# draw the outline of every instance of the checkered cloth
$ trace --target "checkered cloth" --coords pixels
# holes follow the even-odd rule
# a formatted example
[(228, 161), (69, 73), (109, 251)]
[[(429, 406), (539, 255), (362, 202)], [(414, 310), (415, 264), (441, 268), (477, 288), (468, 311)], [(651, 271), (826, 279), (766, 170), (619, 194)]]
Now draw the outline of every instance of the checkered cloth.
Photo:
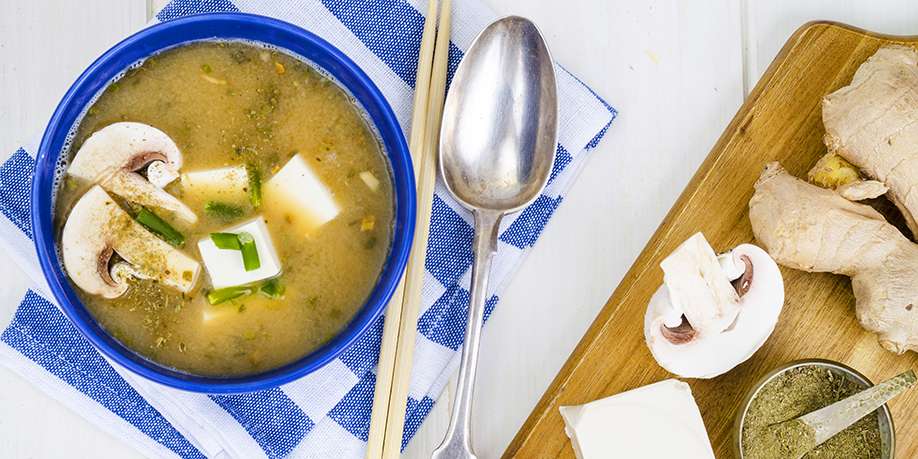
[[(0, 362), (110, 433), (154, 457), (325, 458), (362, 457), (366, 445), (382, 324), (382, 318), (336, 360), (310, 375), (282, 387), (238, 395), (205, 395), (183, 392), (149, 382), (109, 362), (93, 348), (56, 307), (40, 271), (32, 243), (29, 194), (36, 145), (20, 148), (0, 168), (0, 246), (35, 282), (0, 338)], [(239, 11), (276, 17), (318, 34), (349, 55), (379, 86), (404, 127), (409, 125), (417, 56), (426, 8), (424, 0), (174, 0), (156, 15), (157, 22), (202, 12)], [(403, 448), (419, 427), (457, 367), (466, 320), (473, 231), (470, 215), (454, 202), (439, 184), (434, 199), (426, 262), (426, 274), (403, 442)], [(532, 205), (516, 216), (504, 220), (493, 272), (486, 318), (498, 302), (498, 295), (561, 202), (563, 194), (590, 149), (596, 146), (617, 112), (565, 69), (556, 67), (560, 101), (560, 134), (555, 165), (548, 188)], [(449, 68), (452, 73), (476, 34), (496, 17), (476, 0), (455, 1)]]

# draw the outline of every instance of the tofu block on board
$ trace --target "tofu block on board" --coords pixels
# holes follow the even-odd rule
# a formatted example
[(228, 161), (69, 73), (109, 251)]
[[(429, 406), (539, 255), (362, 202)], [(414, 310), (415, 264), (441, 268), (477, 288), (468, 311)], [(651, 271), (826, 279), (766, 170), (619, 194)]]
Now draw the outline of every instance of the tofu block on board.
[(276, 276), (281, 273), (281, 265), (263, 217), (259, 216), (254, 219), (235, 227), (224, 230), (221, 232), (234, 233), (248, 232), (253, 236), (260, 261), (260, 267), (251, 271), (246, 271), (243, 262), (241, 250), (221, 249), (216, 246), (209, 236), (198, 241), (198, 247), (206, 270), (215, 289), (248, 284)]
[(240, 165), (228, 167), (187, 172), (181, 175), (181, 182), (182, 188), (185, 193), (207, 199), (234, 202), (246, 201), (247, 197), (248, 175), (245, 166)]
[(688, 384), (674, 379), (669, 379), (582, 405), (559, 407), (565, 423), (565, 432), (571, 440), (576, 456), (581, 459), (591, 459), (617, 457), (627, 457), (633, 459), (714, 459), (713, 450), (699, 411)]
[(281, 218), (296, 226), (306, 234), (309, 234), (337, 216), (340, 211), (331, 191), (321, 180), (301, 155), (296, 154), (277, 173), (266, 182), (262, 189), (263, 193), (265, 211), (271, 214), (270, 218)]

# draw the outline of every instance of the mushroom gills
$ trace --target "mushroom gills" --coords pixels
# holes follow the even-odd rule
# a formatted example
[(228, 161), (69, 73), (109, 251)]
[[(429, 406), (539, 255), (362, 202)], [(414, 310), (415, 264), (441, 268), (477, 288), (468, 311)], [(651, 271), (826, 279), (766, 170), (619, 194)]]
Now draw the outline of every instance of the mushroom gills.
[[(131, 218), (104, 189), (96, 184), (81, 197), (73, 208), (64, 226), (62, 234), (62, 249), (64, 266), (69, 276), (78, 287), (90, 294), (112, 299), (123, 295), (127, 290), (129, 277), (152, 279), (185, 293), (193, 290), (200, 273), (200, 264), (189, 256), (152, 234)], [(113, 254), (120, 256), (124, 260), (109, 267)]]
[(664, 283), (651, 298), (645, 317), (645, 338), (654, 357), (661, 366), (673, 373), (684, 377), (709, 378), (725, 373), (750, 357), (765, 341), (774, 329), (784, 301), (783, 281), (778, 267), (765, 251), (751, 244), (741, 244), (729, 252), (717, 256), (702, 234), (696, 233), (680, 246), (660, 264), (664, 271)]
[[(83, 144), (74, 157), (67, 171), (68, 175), (87, 185), (101, 184), (105, 189), (126, 199), (147, 206), (155, 207), (172, 212), (178, 219), (190, 225), (197, 221), (197, 215), (178, 199), (162, 189), (177, 178), (182, 164), (182, 156), (178, 147), (167, 134), (156, 128), (142, 123), (132, 122), (119, 122), (110, 125), (92, 134)], [(140, 174), (145, 171), (146, 176)]]

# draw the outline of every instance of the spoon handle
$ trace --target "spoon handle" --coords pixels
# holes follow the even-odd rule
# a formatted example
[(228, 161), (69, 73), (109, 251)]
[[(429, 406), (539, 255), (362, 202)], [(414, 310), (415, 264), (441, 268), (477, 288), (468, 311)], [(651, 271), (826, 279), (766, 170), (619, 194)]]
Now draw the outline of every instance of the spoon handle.
[(813, 428), (815, 432), (815, 438), (817, 446), (856, 422), (915, 384), (916, 378), (914, 371), (908, 371), (840, 401), (800, 417), (799, 419)]
[(496, 253), (498, 228), (503, 214), (478, 210), (475, 214), (476, 233), (473, 246), (475, 258), (471, 274), (471, 291), (467, 324), (458, 378), (457, 395), (455, 399), (447, 432), (445, 439), (431, 456), (436, 459), (476, 458), (471, 446), (470, 435), (470, 418), (479, 351), (480, 335), (484, 319), (485, 307), (487, 299), (488, 283), (493, 257)]

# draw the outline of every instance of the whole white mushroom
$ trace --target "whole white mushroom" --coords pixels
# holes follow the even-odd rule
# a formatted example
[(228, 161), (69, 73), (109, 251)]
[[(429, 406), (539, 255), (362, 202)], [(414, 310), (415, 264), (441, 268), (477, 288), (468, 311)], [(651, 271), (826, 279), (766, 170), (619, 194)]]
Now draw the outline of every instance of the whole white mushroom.
[(773, 331), (784, 303), (784, 286), (779, 267), (764, 250), (752, 244), (742, 244), (718, 257), (701, 233), (696, 233), (681, 245), (661, 263), (664, 274), (664, 283), (651, 298), (645, 317), (645, 339), (656, 361), (667, 370), (685, 378), (711, 378), (727, 372), (752, 356), (764, 343)]

